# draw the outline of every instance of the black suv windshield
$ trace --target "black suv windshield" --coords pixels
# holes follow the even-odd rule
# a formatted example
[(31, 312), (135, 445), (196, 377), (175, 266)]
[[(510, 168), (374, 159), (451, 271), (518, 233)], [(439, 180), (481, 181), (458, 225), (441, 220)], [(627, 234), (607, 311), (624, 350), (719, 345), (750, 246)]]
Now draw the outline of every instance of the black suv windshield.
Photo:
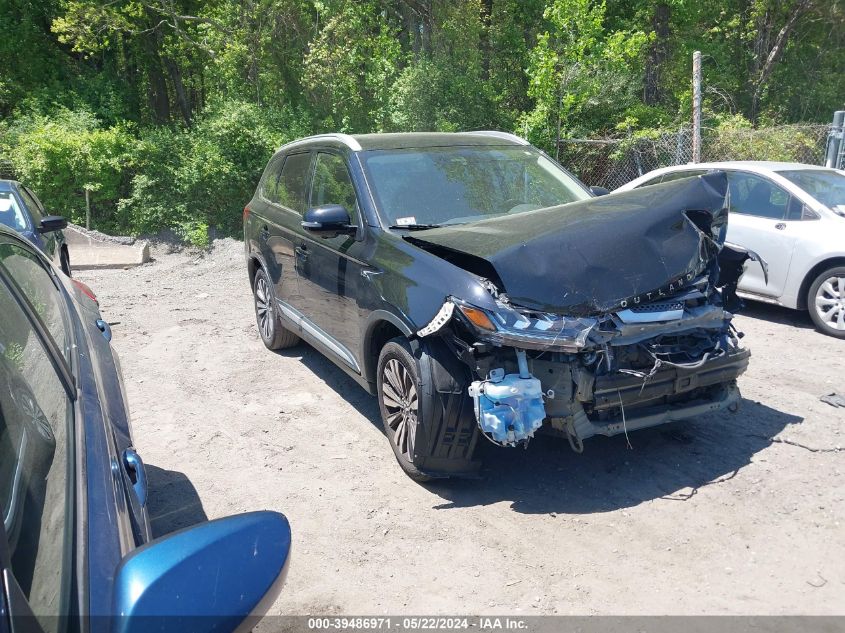
[(391, 150), (375, 150), (364, 152), (362, 157), (376, 201), (387, 224), (394, 227), (407, 227), (467, 223), (498, 215), (519, 213), (590, 198), (590, 194), (578, 181), (536, 150), (523, 147), (485, 147), (461, 146)]

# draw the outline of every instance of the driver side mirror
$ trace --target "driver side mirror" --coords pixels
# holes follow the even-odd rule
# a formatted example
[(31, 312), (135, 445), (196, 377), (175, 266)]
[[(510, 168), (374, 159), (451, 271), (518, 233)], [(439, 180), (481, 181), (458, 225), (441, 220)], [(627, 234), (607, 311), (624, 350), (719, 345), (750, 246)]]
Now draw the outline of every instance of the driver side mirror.
[(301, 224), (304, 229), (325, 239), (333, 238), (341, 234), (353, 234), (358, 230), (356, 226), (352, 224), (350, 214), (343, 205), (330, 204), (308, 209)]
[(181, 530), (146, 544), (128, 554), (118, 568), (115, 579), (112, 612), (115, 616), (113, 631), (117, 633), (142, 633), (154, 628), (162, 633), (182, 633), (186, 630), (196, 630), (199, 621), (206, 630), (232, 631), (252, 628), (279, 594), (287, 572), (291, 542), (291, 533), (287, 519), (278, 512), (262, 511), (242, 514), (214, 520)]
[(593, 195), (598, 196), (608, 195), (611, 192), (607, 188), (599, 186), (590, 186), (589, 189)]
[(43, 234), (60, 230), (66, 228), (68, 224), (67, 220), (61, 216), (49, 215), (42, 218), (40, 227), (38, 228), (38, 232)]

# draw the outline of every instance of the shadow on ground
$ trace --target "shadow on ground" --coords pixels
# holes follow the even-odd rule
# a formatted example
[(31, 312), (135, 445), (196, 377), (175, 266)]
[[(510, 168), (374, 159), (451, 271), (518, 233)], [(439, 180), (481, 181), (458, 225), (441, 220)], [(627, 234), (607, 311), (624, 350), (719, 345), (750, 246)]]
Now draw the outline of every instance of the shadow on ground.
[(807, 311), (803, 310), (794, 310), (780, 306), (753, 301), (745, 300), (745, 307), (740, 311), (740, 315), (752, 318), (766, 321), (772, 323), (791, 326), (803, 329), (814, 329), (814, 325)]
[(166, 470), (147, 464), (145, 468), (148, 484), (148, 511), (153, 537), (156, 538), (177, 530), (197, 524), (208, 520), (197, 492), (190, 480), (182, 472)]
[(317, 376), (321, 380), (333, 389), (352, 406), (370, 421), (379, 431), (383, 430), (379, 408), (376, 398), (368, 394), (367, 391), (318, 351), (306, 343), (302, 342), (294, 348), (276, 351), (277, 354), (286, 358), (297, 359)]
[(732, 478), (742, 468), (750, 463), (753, 456), (770, 445), (770, 440), (790, 424), (800, 423), (802, 418), (781, 412), (761, 404), (744, 399), (738, 414), (723, 412), (631, 433), (629, 446), (623, 434), (612, 438), (595, 437), (585, 441), (584, 453), (579, 455), (571, 451), (566, 441), (550, 436), (536, 437), (527, 449), (503, 449), (488, 443), (482, 446), (480, 454), (484, 462), (482, 481), (436, 484), (431, 488), (447, 501), (434, 507), (441, 509), (487, 505), (509, 500), (514, 511), (527, 514), (608, 512), (656, 499), (683, 502), (693, 497), (701, 487)]
[[(480, 480), (446, 480), (425, 485), (445, 500), (434, 509), (446, 509), (510, 502), (513, 511), (527, 514), (607, 512), (657, 499), (682, 502), (694, 497), (699, 489), (714, 482), (730, 479), (788, 425), (800, 423), (804, 419), (744, 398), (737, 413), (719, 412), (629, 434), (630, 448), (624, 435), (608, 438), (597, 436), (586, 441), (583, 454), (574, 454), (565, 438), (538, 435), (526, 448), (502, 448), (482, 440), (477, 454), (484, 462)], [(377, 401), (330, 361), (308, 345), (303, 344), (279, 354), (300, 360), (320, 379), (330, 386), (381, 431), (382, 427)], [(390, 449), (385, 442), (385, 457), (390, 456)]]

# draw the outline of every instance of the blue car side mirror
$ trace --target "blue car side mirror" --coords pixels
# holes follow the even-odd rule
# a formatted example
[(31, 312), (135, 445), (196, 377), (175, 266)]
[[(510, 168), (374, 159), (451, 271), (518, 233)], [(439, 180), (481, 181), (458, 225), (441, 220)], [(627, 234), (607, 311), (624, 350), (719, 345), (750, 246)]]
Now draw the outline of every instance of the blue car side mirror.
[(206, 522), (157, 539), (133, 551), (124, 558), (117, 570), (113, 602), (114, 623), (112, 630), (116, 633), (136, 633), (152, 631), (182, 633), (250, 630), (278, 596), (287, 572), (291, 542), (290, 526), (284, 515), (275, 512), (263, 511), (242, 514)]

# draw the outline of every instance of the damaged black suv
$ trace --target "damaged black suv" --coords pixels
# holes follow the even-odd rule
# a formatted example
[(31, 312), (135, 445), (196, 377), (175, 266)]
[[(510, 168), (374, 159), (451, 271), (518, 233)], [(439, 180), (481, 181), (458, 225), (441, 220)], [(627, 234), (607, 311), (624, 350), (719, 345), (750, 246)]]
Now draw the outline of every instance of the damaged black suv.
[(482, 437), (504, 447), (524, 444), (540, 429), (562, 435), (580, 453), (585, 438), (598, 434), (609, 436), (737, 405), (739, 394), (735, 379), (747, 369), (750, 352), (740, 347), (731, 312), (740, 303), (733, 291), (750, 254), (724, 243), (727, 219), (725, 174), (718, 172), (600, 198), (543, 153), (518, 137), (498, 131), (455, 134), (319, 135), (285, 145), (272, 157), (244, 214), (245, 248), (260, 337), (269, 349), (291, 347), (304, 338), (378, 398), (386, 435), (402, 468), (414, 479), (473, 474), (480, 466), (473, 453)]

